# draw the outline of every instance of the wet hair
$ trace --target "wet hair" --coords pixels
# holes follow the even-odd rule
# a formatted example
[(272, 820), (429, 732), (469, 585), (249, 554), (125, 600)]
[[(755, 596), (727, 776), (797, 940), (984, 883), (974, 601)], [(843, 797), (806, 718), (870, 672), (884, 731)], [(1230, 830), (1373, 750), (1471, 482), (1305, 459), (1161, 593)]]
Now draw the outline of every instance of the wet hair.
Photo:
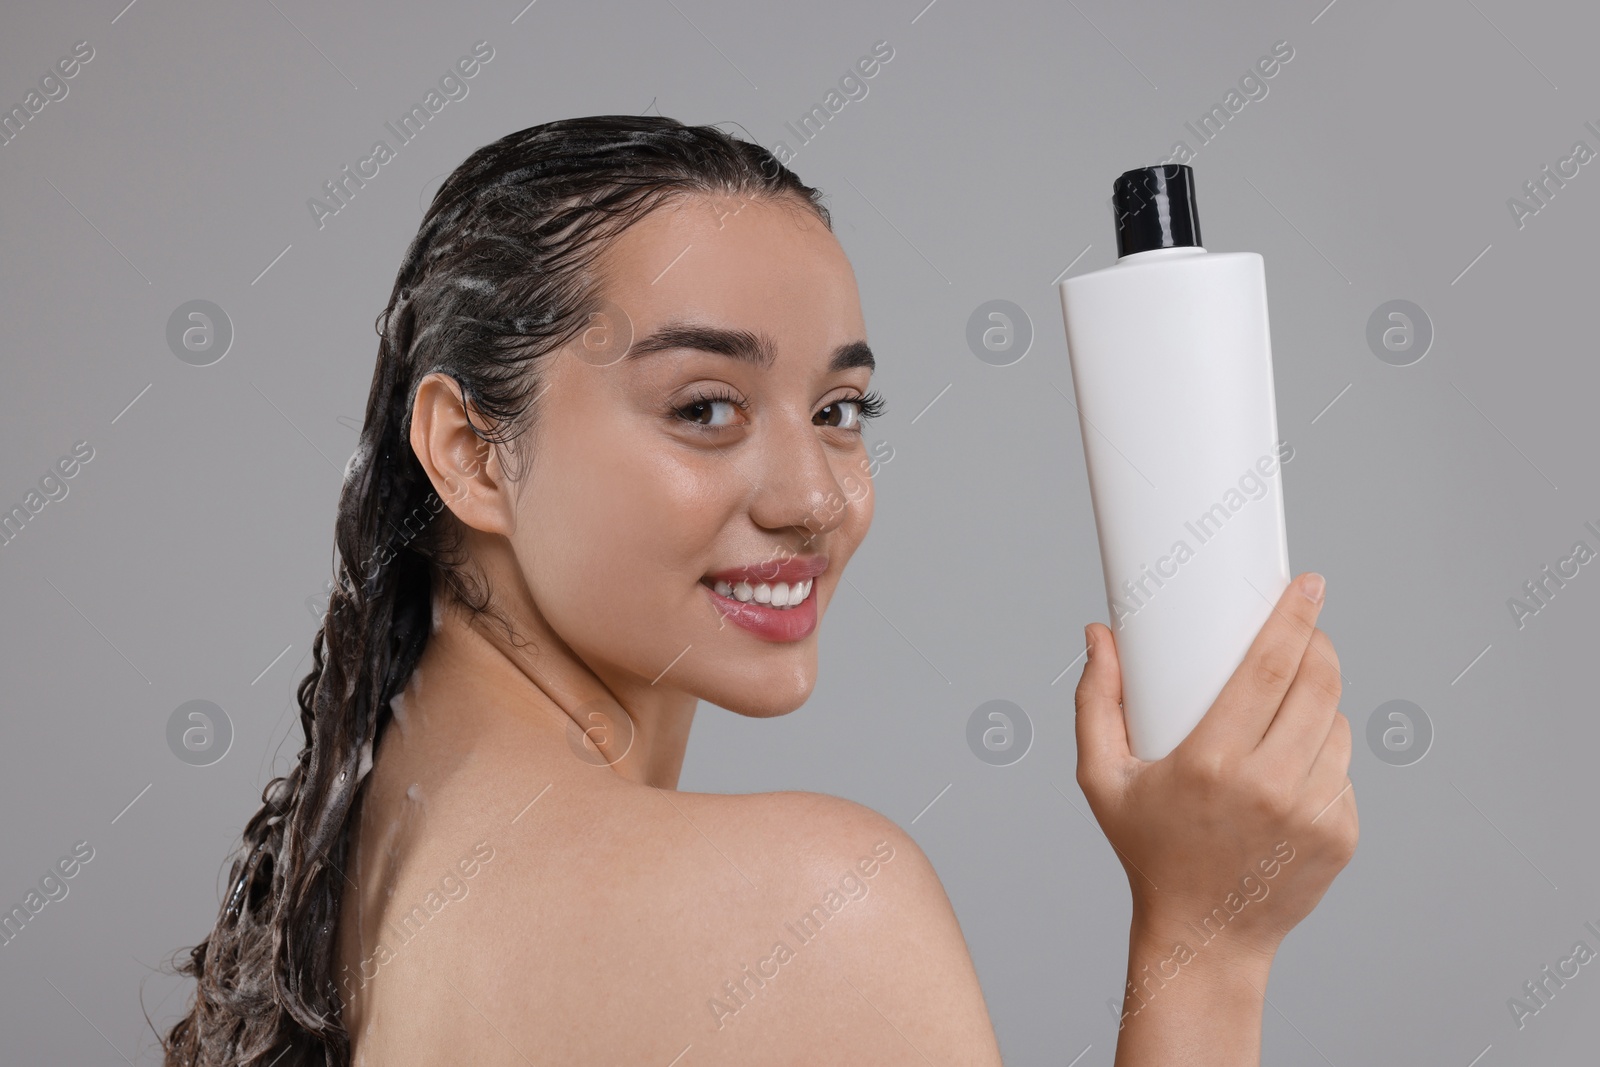
[(601, 115), (548, 122), (516, 132), (474, 151), (441, 185), (403, 259), (387, 306), (375, 322), (380, 342), (359, 445), (347, 468), (336, 514), (334, 573), (328, 606), (312, 644), (313, 666), (296, 689), (305, 741), (288, 773), (269, 782), (231, 866), (215, 925), (206, 939), (176, 957), (175, 970), (197, 981), (191, 1006), (162, 1039), (166, 1064), (190, 1067), (345, 1067), (351, 1057), (334, 976), (352, 814), (377, 744), (392, 714), (389, 702), (406, 685), (431, 633), (435, 589), (473, 613), (495, 615), (489, 592), (460, 555), (460, 526), (439, 499), (409, 443), (411, 409), (419, 382), (433, 371), (453, 377), (481, 441), (509, 445), (536, 420), (541, 356), (573, 340), (605, 302), (598, 258), (612, 239), (656, 208), (679, 196), (729, 196), (799, 207), (832, 226), (821, 196), (762, 147), (709, 126), (690, 126), (662, 116)]

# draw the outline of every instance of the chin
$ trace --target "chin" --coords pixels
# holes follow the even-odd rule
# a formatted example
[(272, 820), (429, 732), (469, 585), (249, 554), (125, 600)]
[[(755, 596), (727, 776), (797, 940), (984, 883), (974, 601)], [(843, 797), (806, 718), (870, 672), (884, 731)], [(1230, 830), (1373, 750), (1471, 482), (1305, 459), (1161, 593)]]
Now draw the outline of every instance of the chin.
[(816, 678), (815, 653), (813, 645), (812, 653), (801, 662), (763, 670), (758, 668), (706, 680), (704, 685), (695, 689), (701, 698), (729, 711), (751, 718), (770, 718), (785, 715), (801, 707), (809, 698), (814, 688)]

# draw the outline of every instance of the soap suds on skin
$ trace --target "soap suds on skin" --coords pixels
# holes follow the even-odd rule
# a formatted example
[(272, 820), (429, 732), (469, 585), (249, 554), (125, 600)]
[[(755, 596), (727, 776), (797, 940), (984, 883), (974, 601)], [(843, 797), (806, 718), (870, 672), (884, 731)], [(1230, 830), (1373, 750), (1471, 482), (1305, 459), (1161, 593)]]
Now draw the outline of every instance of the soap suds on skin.
[(389, 705), (393, 720), (404, 733), (407, 714), (403, 691), (392, 696)]

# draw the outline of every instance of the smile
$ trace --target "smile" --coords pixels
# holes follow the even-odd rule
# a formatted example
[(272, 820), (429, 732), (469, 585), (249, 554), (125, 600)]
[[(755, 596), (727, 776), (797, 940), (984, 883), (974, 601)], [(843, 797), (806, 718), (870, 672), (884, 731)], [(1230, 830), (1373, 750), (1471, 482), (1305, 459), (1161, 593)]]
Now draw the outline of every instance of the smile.
[(816, 577), (827, 571), (828, 556), (820, 554), (766, 560), (711, 572), (699, 579), (720, 619), (719, 629), (729, 622), (768, 641), (789, 642), (801, 640), (815, 631), (818, 620), (817, 598), (812, 595)]
[(778, 609), (791, 609), (803, 603), (808, 597), (814, 584), (814, 578), (792, 583), (780, 582), (774, 583), (741, 581), (734, 583), (723, 580), (707, 583), (717, 594), (745, 603), (752, 602)]

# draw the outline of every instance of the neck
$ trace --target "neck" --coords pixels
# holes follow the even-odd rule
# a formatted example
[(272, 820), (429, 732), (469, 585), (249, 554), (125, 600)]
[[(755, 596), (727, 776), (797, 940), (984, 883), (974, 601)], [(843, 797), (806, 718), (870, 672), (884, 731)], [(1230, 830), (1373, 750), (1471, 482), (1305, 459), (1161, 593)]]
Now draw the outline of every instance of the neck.
[(465, 744), (534, 744), (544, 757), (583, 763), (632, 783), (676, 790), (698, 697), (692, 694), (609, 670), (606, 665), (586, 662), (552, 631), (535, 609), (514, 612), (516, 641), (513, 645), (497, 622), (485, 616), (472, 616), (441, 593), (436, 602), (433, 631), (404, 693), (406, 723), (430, 734), (443, 729)]

